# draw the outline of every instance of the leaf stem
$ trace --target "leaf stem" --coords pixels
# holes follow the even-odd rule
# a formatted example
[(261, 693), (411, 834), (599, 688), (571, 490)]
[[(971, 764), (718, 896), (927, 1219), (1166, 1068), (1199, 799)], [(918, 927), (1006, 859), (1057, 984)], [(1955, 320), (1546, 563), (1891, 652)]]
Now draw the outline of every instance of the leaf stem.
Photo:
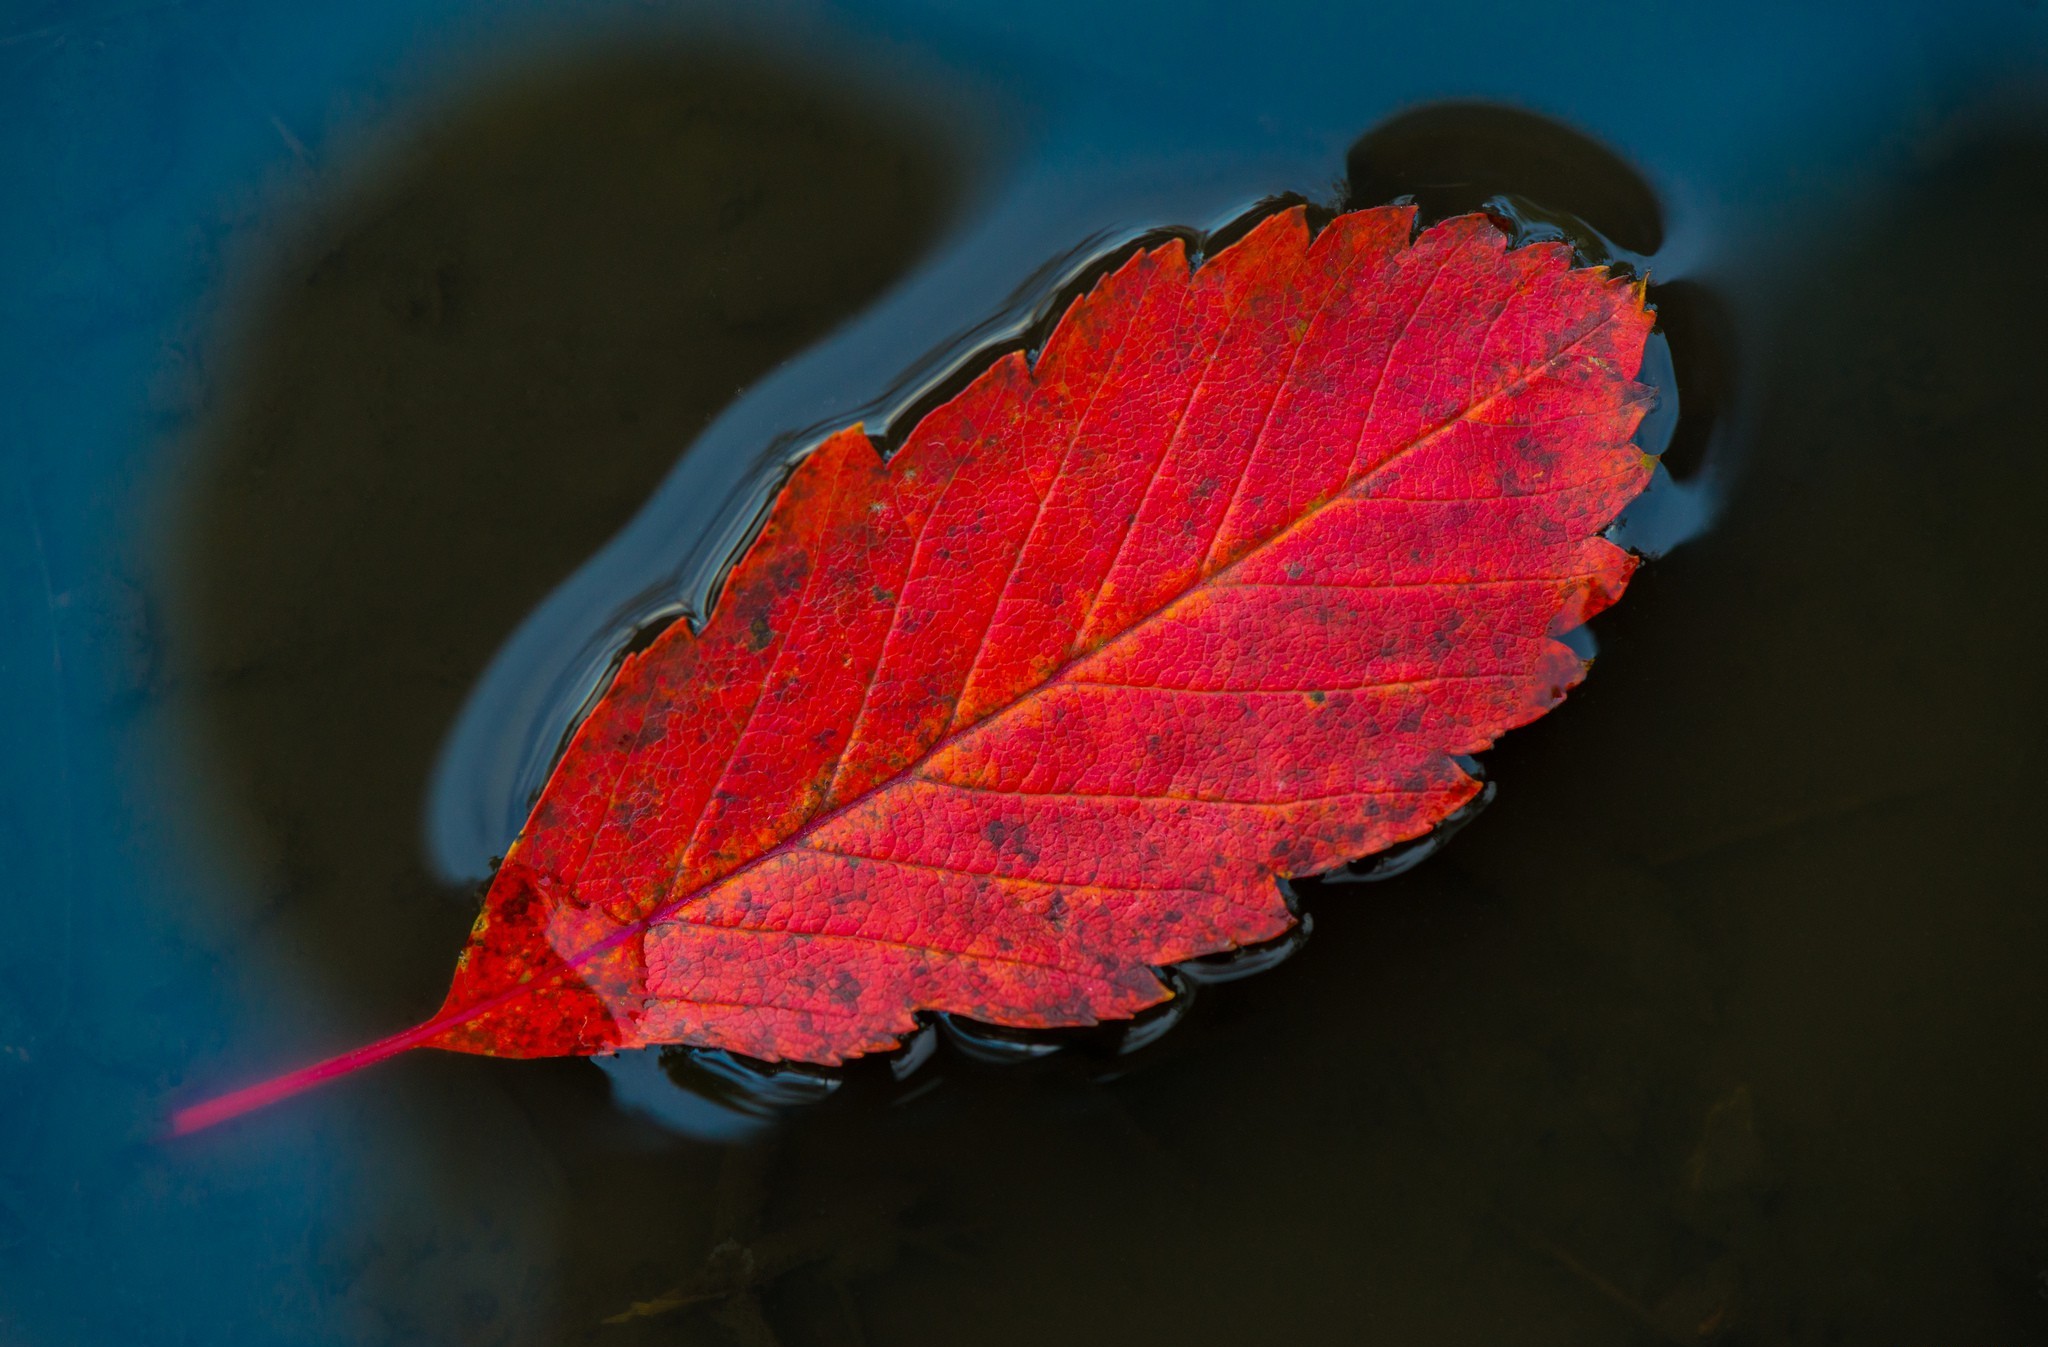
[(174, 1137), (188, 1135), (260, 1108), (334, 1078), (368, 1066), (417, 1047), (451, 1026), (449, 1020), (436, 1017), (399, 1033), (301, 1069), (173, 1112), (166, 1133)]

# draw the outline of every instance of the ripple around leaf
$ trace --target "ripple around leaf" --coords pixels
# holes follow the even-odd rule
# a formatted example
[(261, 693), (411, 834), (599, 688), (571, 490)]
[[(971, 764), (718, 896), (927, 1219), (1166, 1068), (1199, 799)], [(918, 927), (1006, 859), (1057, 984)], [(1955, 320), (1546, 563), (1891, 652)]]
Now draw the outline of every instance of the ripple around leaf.
[(1425, 834), (1482, 790), (1459, 760), (1547, 710), (1584, 674), (1588, 660), (1559, 638), (1621, 595), (1635, 558), (1601, 536), (1655, 467), (1631, 441), (1649, 394), (1635, 379), (1652, 319), (1639, 284), (1575, 265), (1562, 243), (1513, 247), (1485, 216), (1456, 217), (1416, 234), (1412, 210), (1394, 206), (1338, 216), (1313, 235), (1301, 207), (1277, 212), (1196, 268), (1179, 239), (1136, 252), (1068, 310), (1035, 360), (1008, 353), (919, 424), (887, 462), (858, 425), (828, 437), (794, 472), (700, 633), (678, 624), (630, 660), (575, 737), (493, 884), (442, 1011), (424, 1026), (345, 1059), (349, 1067), (417, 1044), (523, 1058), (680, 1043), (823, 1065), (894, 1046), (931, 1011), (1019, 1029), (1123, 1019), (1170, 996), (1157, 967), (1274, 940), (1295, 924), (1280, 884)]

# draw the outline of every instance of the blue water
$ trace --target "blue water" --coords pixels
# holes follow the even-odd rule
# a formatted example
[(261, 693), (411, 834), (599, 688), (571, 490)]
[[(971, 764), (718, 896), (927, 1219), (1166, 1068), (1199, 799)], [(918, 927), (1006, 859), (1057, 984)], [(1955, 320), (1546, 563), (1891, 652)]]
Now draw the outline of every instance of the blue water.
[[(2028, 752), (2041, 742), (2033, 546), (2048, 499), (2029, 402), (2042, 351), (2033, 258), (2048, 167), (2048, 20), (2034, 4), (1508, 6), (215, 4), (5, 4), (0, 23), (0, 611), (0, 1342), (20, 1344), (1142, 1340), (1451, 1343), (2037, 1341), (2048, 1332), (2048, 995)], [(1501, 801), (1438, 855), (1384, 885), (1311, 894), (1316, 933), (1283, 969), (1199, 992), (1186, 1022), (1139, 1053), (990, 1065), (988, 1046), (952, 1039), (914, 1073), (779, 1084), (794, 1109), (715, 1104), (726, 1063), (405, 1061), (188, 1143), (157, 1139), (167, 1106), (403, 1027), (436, 1004), (474, 898), (574, 712), (638, 623), (700, 605), (764, 481), (820, 427), (901, 413), (966, 351), (1021, 327), (1077, 266), (1153, 227), (1215, 228), (1277, 192), (1336, 203), (1352, 146), (1400, 112), (1456, 99), (1524, 108), (1605, 144), (1649, 186), (1664, 228), (1641, 260), (1672, 302), (1677, 391), (1700, 445), (1641, 539), (1675, 543), (1600, 630), (1602, 665), (1573, 706), (1493, 755)], [(665, 80), (759, 102), (664, 141)], [(717, 1295), (605, 1325), (697, 1277)], [(688, 162), (602, 157), (617, 144), (685, 147)], [(739, 184), (703, 211), (693, 183)]]

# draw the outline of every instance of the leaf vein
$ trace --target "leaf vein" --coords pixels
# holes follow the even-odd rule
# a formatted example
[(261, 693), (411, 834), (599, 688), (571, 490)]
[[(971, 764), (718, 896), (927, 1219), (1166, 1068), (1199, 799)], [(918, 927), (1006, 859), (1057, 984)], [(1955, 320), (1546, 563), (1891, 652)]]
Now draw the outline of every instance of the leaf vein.
[(1392, 787), (1295, 796), (1285, 800), (1259, 800), (1174, 794), (1169, 792), (1147, 793), (1115, 791), (1037, 791), (972, 784), (939, 777), (919, 776), (935, 785), (967, 792), (1028, 799), (1123, 800), (1145, 802), (1206, 804), (1250, 808), (1278, 808), (1301, 804), (1384, 796), (1427, 796), (1449, 793), (1449, 788), (1412, 789)]

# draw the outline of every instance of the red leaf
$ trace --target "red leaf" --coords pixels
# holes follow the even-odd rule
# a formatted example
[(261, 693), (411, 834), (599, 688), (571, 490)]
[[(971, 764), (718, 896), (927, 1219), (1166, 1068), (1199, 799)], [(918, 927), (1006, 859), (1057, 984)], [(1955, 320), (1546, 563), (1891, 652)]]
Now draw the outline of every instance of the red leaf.
[(1126, 1017), (1168, 996), (1154, 967), (1279, 936), (1292, 921), (1277, 880), (1312, 874), (1427, 831), (1479, 789), (1454, 761), (1546, 711), (1586, 668), (1556, 636), (1615, 601), (1634, 561), (1598, 533), (1646, 483), (1652, 463), (1629, 442), (1646, 397), (1633, 380), (1652, 321), (1639, 286), (1573, 266), (1562, 244), (1511, 249), (1483, 217), (1453, 219), (1413, 237), (1409, 208), (1340, 215), (1311, 240), (1301, 209), (1278, 213), (1192, 272), (1180, 241), (1138, 253), (1066, 313), (1035, 362), (1012, 352), (924, 420), (886, 464), (859, 426), (832, 435), (797, 468), (701, 633), (678, 624), (625, 666), (574, 739), (492, 886), (443, 1008), (421, 1027), (322, 1065), (178, 1114), (187, 1131), (414, 1045), (524, 1058), (680, 1042), (822, 1064), (893, 1046), (924, 1010), (1031, 1028)]

